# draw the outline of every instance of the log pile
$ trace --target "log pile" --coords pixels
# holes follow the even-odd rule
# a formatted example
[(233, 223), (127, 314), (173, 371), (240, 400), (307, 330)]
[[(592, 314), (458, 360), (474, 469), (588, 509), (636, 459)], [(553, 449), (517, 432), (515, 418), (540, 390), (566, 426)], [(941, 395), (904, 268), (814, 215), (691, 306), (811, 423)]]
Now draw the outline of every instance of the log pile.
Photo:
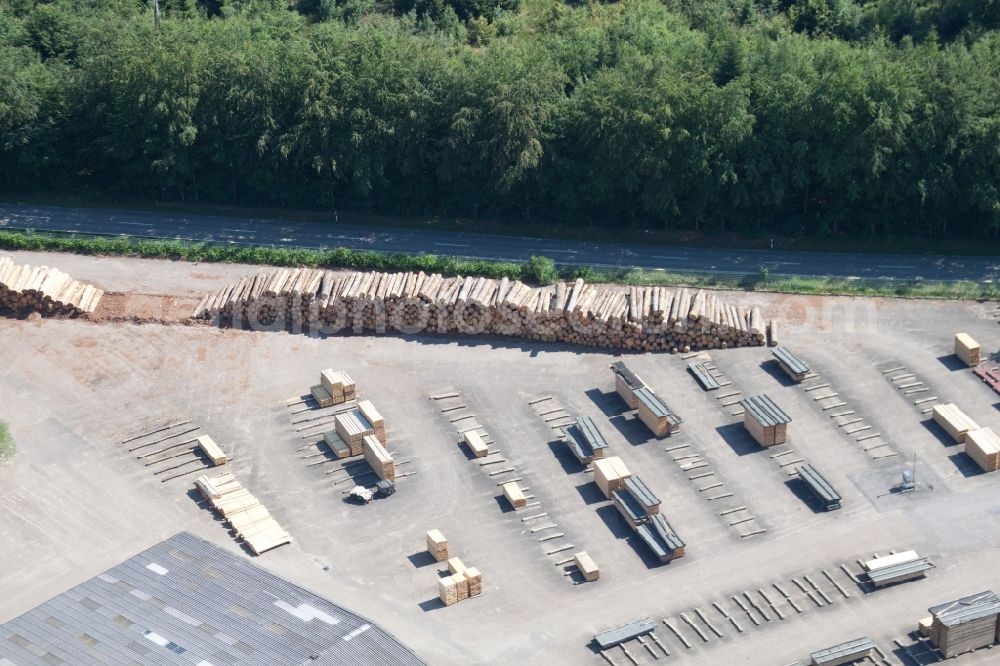
[(269, 329), (341, 331), (384, 333), (388, 331), (505, 335), (523, 338), (620, 349), (689, 351), (693, 349), (764, 345), (769, 327), (758, 308), (726, 303), (710, 291), (587, 284), (582, 279), (535, 288), (516, 280), (475, 277), (445, 277), (439, 274), (354, 272), (341, 274), (317, 269), (279, 269), (259, 273), (206, 295), (195, 309), (194, 317), (213, 320), (220, 325)]
[(0, 309), (19, 311), (33, 310), (44, 315), (65, 315), (72, 316), (91, 313), (95, 310), (105, 291), (93, 286), (77, 281), (58, 269), (15, 264), (9, 257), (0, 257)]

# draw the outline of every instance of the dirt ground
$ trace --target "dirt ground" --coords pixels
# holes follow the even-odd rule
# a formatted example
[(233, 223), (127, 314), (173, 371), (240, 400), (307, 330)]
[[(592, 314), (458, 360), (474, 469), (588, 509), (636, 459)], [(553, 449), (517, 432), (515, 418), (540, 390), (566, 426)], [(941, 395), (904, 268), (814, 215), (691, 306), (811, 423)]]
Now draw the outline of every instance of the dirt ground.
[[(914, 645), (910, 632), (933, 605), (1000, 585), (1000, 476), (980, 474), (923, 412), (922, 395), (958, 404), (981, 425), (1000, 429), (1000, 398), (952, 358), (952, 334), (964, 329), (994, 353), (1000, 337), (996, 304), (808, 297), (733, 293), (728, 297), (758, 305), (780, 322), (783, 340), (819, 374), (808, 386), (793, 384), (774, 368), (767, 348), (712, 351), (710, 362), (744, 395), (767, 392), (792, 418), (789, 447), (766, 451), (749, 442), (729, 401), (700, 389), (678, 354), (632, 354), (623, 359), (685, 420), (679, 435), (656, 441), (616, 395), (608, 363), (622, 358), (602, 351), (508, 340), (404, 336), (312, 337), (149, 322), (181, 322), (203, 293), (259, 268), (18, 253), (17, 260), (55, 266), (113, 292), (98, 320), (0, 320), (0, 417), (10, 424), (19, 453), (0, 467), (0, 540), (6, 545), (0, 575), (0, 623), (182, 529), (237, 552), (243, 550), (193, 492), (194, 473), (173, 478), (129, 447), (131, 436), (184, 421), (215, 438), (233, 459), (227, 466), (293, 536), (294, 542), (254, 559), (259, 564), (381, 624), (432, 664), (603, 664), (589, 644), (595, 632), (646, 616), (658, 621), (655, 638), (606, 653), (614, 664), (673, 662), (692, 664), (788, 664), (838, 642), (869, 635), (893, 664), (917, 664), (894, 644)], [(325, 413), (296, 403), (326, 367), (346, 369), (383, 414), (402, 477), (396, 495), (361, 507), (343, 501), (350, 478), (316, 446)], [(687, 544), (687, 556), (663, 566), (654, 560), (546, 423), (545, 398), (574, 415), (591, 415), (617, 455), (662, 499), (662, 510)], [(484, 595), (446, 608), (435, 601), (439, 566), (422, 554), (426, 530), (444, 531), (453, 554), (484, 573)], [(856, 559), (913, 548), (937, 563), (926, 579), (873, 592), (863, 590), (839, 568), (857, 571)], [(820, 469), (845, 500), (840, 511), (819, 513), (801, 495), (782, 464), (799, 456)], [(457, 444), (466, 417), (489, 433), (503, 463), (482, 466)], [(559, 563), (577, 550), (587, 550), (601, 566), (601, 580), (582, 584)], [(537, 505), (515, 513), (505, 504), (497, 483), (515, 477)], [(888, 492), (916, 455), (920, 490), (907, 496)], [(901, 366), (928, 391), (906, 395), (881, 371)], [(685, 447), (709, 465), (718, 488), (683, 469)], [(738, 505), (764, 532), (750, 537), (722, 513)], [(703, 610), (723, 636), (692, 628)], [(962, 656), (959, 663), (990, 664), (991, 651)], [(862, 421), (846, 427), (829, 415), (844, 410)], [(745, 591), (764, 611), (741, 611)]]

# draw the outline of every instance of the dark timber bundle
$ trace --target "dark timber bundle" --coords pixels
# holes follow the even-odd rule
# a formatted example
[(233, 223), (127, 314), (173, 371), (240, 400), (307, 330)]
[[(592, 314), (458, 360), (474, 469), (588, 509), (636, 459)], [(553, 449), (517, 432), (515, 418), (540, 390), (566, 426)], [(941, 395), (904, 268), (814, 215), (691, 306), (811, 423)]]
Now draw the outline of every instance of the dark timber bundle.
[(587, 284), (582, 280), (534, 288), (516, 280), (415, 273), (334, 272), (310, 269), (276, 269), (248, 277), (203, 297), (193, 316), (216, 321), (220, 325), (278, 330), (338, 332), (344, 331), (384, 333), (388, 331), (499, 335), (619, 349), (676, 351), (764, 345), (768, 328), (758, 308), (727, 304), (711, 291)]
[(0, 257), (0, 309), (9, 309), (18, 311), (33, 310), (45, 315), (76, 315), (94, 312), (104, 292), (96, 287), (73, 280), (70, 276), (58, 269), (15, 264), (9, 257)]

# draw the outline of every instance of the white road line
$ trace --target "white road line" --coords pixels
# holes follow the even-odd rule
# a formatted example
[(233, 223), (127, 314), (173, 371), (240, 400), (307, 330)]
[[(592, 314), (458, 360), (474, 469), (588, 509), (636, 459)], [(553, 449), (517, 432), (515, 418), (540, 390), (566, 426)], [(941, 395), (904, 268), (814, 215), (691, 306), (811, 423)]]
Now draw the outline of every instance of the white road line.
[(151, 223), (129, 222), (122, 221), (118, 223), (120, 224), (134, 226), (139, 226), (150, 227), (155, 226)]
[(689, 260), (691, 257), (675, 256), (667, 256), (653, 255), (652, 258), (661, 259), (684, 260)]
[(432, 244), (436, 246), (449, 247), (468, 247), (470, 246), (467, 244), (440, 243), (436, 242)]
[(239, 233), (254, 234), (255, 232), (256, 231), (241, 229), (231, 229), (223, 228), (222, 231), (226, 231), (235, 233)]
[(905, 265), (878, 265), (877, 268), (901, 269), (915, 269), (917, 266)]

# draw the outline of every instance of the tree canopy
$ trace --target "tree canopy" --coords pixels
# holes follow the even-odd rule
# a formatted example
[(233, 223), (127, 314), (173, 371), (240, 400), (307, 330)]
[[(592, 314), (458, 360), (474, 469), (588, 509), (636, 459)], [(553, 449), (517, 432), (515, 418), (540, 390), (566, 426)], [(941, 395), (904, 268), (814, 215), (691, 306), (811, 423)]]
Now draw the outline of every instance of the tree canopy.
[(113, 197), (439, 214), (571, 224), (765, 233), (997, 237), (1000, 226), (1000, 0), (625, 0), (615, 3), (549, 0), (270, 0), (161, 0), (161, 28), (155, 29), (150, 5), (138, 0), (0, 0), (0, 190), (10, 193), (51, 190)]

